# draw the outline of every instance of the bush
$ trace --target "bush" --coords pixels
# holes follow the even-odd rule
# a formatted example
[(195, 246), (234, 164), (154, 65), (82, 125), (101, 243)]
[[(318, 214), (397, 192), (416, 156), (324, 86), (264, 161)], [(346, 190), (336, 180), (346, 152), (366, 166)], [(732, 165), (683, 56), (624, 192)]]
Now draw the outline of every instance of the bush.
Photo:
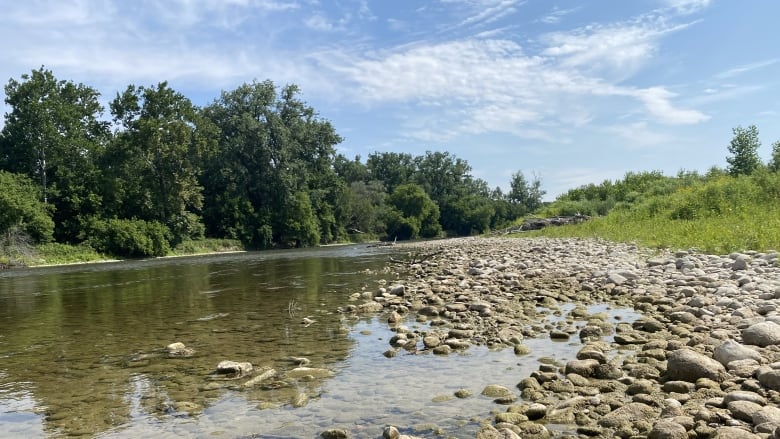
[(89, 222), (86, 234), (86, 242), (98, 252), (127, 257), (150, 257), (167, 255), (171, 251), (170, 244), (170, 232), (166, 226), (158, 222), (150, 222), (134, 219), (93, 219)]

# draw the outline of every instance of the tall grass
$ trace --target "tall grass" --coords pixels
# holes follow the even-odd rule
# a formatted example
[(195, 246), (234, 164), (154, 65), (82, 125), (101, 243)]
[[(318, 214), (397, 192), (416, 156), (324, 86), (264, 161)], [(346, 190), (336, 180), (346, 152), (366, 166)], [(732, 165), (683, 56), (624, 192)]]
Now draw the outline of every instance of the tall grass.
[(639, 197), (639, 202), (619, 204), (605, 216), (595, 218), (583, 224), (549, 228), (529, 233), (530, 235), (596, 237), (614, 241), (633, 242), (643, 246), (676, 249), (694, 248), (707, 253), (723, 254), (735, 251), (755, 250), (759, 251), (780, 250), (780, 174), (762, 170), (751, 176), (734, 177), (719, 175), (690, 184), (681, 185), (671, 193)]

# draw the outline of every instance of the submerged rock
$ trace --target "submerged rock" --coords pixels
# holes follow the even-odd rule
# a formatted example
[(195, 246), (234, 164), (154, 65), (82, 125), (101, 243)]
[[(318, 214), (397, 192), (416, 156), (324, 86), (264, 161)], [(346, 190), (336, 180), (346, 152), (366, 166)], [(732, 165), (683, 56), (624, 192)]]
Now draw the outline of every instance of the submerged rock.
[(241, 377), (246, 375), (252, 372), (253, 368), (252, 364), (248, 362), (238, 362), (226, 360), (227, 361), (221, 361), (217, 366), (216, 372), (219, 374), (229, 375), (233, 375), (235, 377)]

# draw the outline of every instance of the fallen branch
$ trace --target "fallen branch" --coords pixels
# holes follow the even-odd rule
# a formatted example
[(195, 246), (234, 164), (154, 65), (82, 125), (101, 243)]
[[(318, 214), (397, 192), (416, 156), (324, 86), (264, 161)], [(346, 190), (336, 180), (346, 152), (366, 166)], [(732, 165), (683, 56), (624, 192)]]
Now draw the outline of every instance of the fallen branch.
[(443, 253), (445, 250), (441, 250), (431, 253), (423, 254), (419, 253), (409, 254), (410, 258), (406, 260), (397, 259), (392, 257), (389, 258), (391, 262), (400, 264), (411, 265), (419, 264), (433, 257)]

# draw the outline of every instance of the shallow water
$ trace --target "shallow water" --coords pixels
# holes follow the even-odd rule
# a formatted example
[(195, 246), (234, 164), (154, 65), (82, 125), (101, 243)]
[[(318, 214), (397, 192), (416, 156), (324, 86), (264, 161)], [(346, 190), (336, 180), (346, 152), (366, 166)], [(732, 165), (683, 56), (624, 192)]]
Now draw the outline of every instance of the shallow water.
[[(420, 436), (474, 437), (480, 421), (505, 408), (478, 394), (487, 383), (512, 387), (538, 367), (540, 357), (571, 359), (579, 347), (579, 342), (554, 342), (548, 339), (526, 340), (532, 354), (518, 358), (510, 349), (492, 351), (480, 346), (447, 357), (401, 353), (392, 359), (382, 356), (393, 333), (378, 318), (348, 319), (336, 312), (356, 291), (377, 289), (377, 281), (392, 275), (379, 272), (387, 260), (387, 254), (360, 245), (297, 251), (265, 252), (0, 272), (0, 432), (2, 437), (234, 437), (255, 435), (263, 437), (316, 437), (326, 428), (345, 428), (354, 437), (380, 437), (384, 425), (399, 425), (403, 431)], [(312, 367), (334, 370), (333, 378), (279, 381), (267, 386), (243, 390), (237, 381), (217, 379), (213, 372), (221, 360), (250, 361), (256, 368), (269, 367), (282, 373), (297, 366), (286, 359), (291, 356), (309, 358)], [(163, 347), (177, 340), (197, 350), (193, 358), (168, 358)], [(463, 387), (475, 393), (471, 398), (457, 399), (452, 394)], [(289, 403), (302, 393), (309, 401), (297, 409)], [(425, 324), (406, 322), (411, 329)], [(315, 323), (302, 324), (304, 316)]]

